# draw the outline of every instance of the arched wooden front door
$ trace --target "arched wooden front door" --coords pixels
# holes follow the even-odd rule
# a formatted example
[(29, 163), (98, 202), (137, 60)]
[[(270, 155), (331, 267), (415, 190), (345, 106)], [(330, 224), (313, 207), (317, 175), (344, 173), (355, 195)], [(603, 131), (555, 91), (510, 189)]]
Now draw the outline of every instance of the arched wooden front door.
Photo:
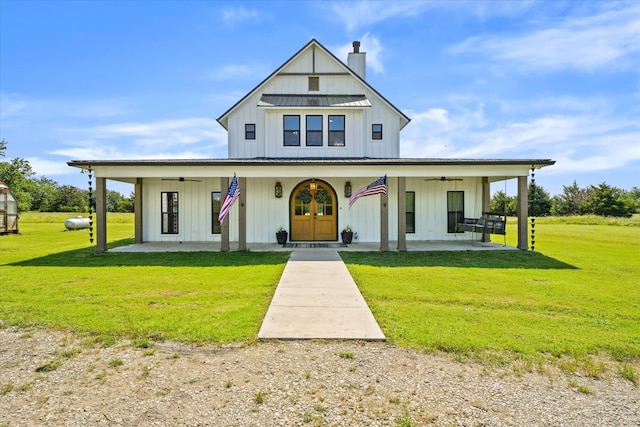
[(317, 180), (309, 180), (298, 184), (291, 194), (290, 203), (291, 233), (290, 241), (337, 241), (337, 200), (335, 191), (328, 183)]

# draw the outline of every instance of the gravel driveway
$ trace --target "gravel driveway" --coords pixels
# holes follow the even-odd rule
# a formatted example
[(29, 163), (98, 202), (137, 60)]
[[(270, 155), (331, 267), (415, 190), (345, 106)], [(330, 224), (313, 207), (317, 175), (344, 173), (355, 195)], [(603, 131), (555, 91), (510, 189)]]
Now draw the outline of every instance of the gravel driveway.
[(616, 373), (616, 364), (610, 362), (600, 379), (566, 373), (552, 365), (541, 367), (513, 364), (507, 367), (489, 368), (478, 363), (454, 361), (450, 355), (426, 354), (384, 343), (326, 341), (260, 342), (245, 346), (196, 346), (177, 343), (157, 343), (151, 348), (134, 348), (129, 341), (118, 342), (106, 348), (75, 335), (43, 330), (28, 331), (6, 328), (0, 330), (0, 426), (425, 426), (640, 426), (640, 388)]

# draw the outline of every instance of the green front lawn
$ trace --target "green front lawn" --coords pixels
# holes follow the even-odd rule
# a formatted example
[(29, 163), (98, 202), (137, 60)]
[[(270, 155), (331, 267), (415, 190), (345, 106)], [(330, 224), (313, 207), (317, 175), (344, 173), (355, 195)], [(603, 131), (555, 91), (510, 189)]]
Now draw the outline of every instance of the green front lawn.
[[(288, 257), (288, 253), (231, 253), (209, 252), (185, 253), (108, 253), (95, 255), (89, 245), (88, 230), (64, 231), (64, 219), (72, 216), (68, 214), (22, 214), (19, 235), (0, 236), (0, 274), (2, 278), (0, 297), (0, 320), (4, 325), (41, 326), (75, 331), (105, 337), (138, 337), (196, 342), (211, 342), (220, 343), (254, 340)], [(132, 242), (133, 224), (127, 215), (109, 215), (108, 238), (112, 245)]]
[[(608, 354), (619, 360), (640, 360), (640, 227), (578, 224), (539, 220), (536, 233), (536, 251), (367, 253), (341, 252), (346, 264), (390, 342), (429, 351), (443, 350), (457, 354), (513, 353), (534, 356), (542, 354), (565, 355)], [(121, 337), (220, 343), (254, 341), (289, 253), (220, 252), (176, 253), (116, 253), (94, 254), (89, 244), (87, 230), (67, 232), (62, 224), (69, 214), (22, 214), (20, 226), (21, 234), (0, 236), (0, 325), (36, 326), (75, 331), (113, 340)], [(109, 215), (108, 239), (111, 246), (132, 242), (133, 232), (132, 215)], [(509, 223), (508, 244), (515, 245), (515, 224)]]
[[(560, 222), (539, 220), (536, 229), (536, 251), (467, 252), (341, 253), (352, 275), (389, 340), (403, 346), (422, 349), (466, 353), (504, 351), (528, 354), (578, 355), (606, 353), (620, 360), (640, 359), (640, 227), (597, 225), (570, 225)], [(509, 223), (508, 244), (515, 245), (515, 224)]]

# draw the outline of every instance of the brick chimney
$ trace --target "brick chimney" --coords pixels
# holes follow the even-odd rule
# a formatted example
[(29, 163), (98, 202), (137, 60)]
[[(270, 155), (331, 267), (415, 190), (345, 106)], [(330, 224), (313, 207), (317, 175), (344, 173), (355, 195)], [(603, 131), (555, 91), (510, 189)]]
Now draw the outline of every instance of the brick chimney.
[(354, 41), (352, 45), (353, 45), (353, 52), (349, 52), (348, 57), (348, 67), (360, 77), (364, 80), (366, 80), (366, 52), (360, 52), (360, 41)]

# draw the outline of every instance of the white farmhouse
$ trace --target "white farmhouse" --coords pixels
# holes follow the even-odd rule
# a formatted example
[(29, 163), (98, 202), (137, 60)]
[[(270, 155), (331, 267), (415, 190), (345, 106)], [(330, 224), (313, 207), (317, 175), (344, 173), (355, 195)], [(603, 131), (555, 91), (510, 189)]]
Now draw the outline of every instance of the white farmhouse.
[[(400, 132), (411, 120), (365, 81), (366, 54), (359, 51), (359, 43), (355, 41), (346, 66), (314, 38), (217, 119), (228, 132), (228, 159), (168, 160), (73, 160), (68, 165), (94, 172), (96, 179), (96, 223), (97, 251), (106, 251), (106, 179), (135, 184), (135, 241), (139, 244), (150, 242), (208, 242), (226, 252), (232, 245), (242, 251), (252, 243), (275, 243), (275, 232), (282, 227), (288, 232), (288, 240), (294, 242), (339, 242), (341, 230), (348, 225), (358, 233), (358, 242), (377, 242), (381, 250), (406, 250), (407, 241), (443, 241), (459, 239), (463, 232), (472, 239), (487, 240), (489, 230), (463, 224), (466, 218), (480, 218), (489, 208), (490, 182), (518, 178), (518, 249), (527, 250), (527, 179), (529, 171), (554, 164), (550, 159), (461, 159), (399, 158)], [(387, 177), (387, 194), (361, 198), (349, 209), (349, 194), (383, 176)], [(217, 219), (221, 202), (235, 173), (238, 177), (240, 196), (221, 225)]]

